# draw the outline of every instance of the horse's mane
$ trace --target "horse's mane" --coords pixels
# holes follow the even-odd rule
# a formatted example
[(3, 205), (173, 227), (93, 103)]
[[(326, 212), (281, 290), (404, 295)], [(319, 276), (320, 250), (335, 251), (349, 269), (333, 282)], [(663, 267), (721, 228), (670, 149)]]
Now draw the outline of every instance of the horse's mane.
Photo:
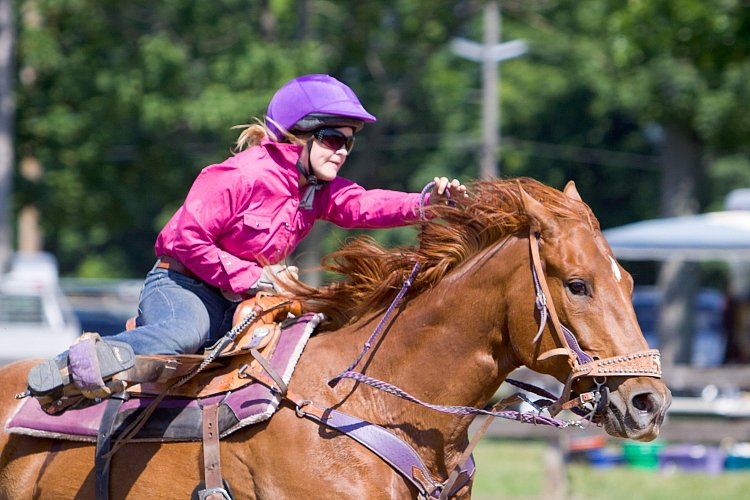
[(471, 196), (457, 200), (455, 206), (439, 204), (426, 207), (430, 220), (423, 223), (419, 237), (419, 245), (386, 249), (369, 236), (359, 236), (348, 240), (342, 248), (326, 256), (322, 268), (343, 278), (319, 289), (302, 285), (293, 291), (306, 310), (323, 312), (328, 318), (322, 327), (326, 330), (336, 329), (353, 322), (370, 312), (384, 309), (390, 304), (417, 262), (423, 263), (409, 290), (410, 295), (417, 294), (438, 282), (450, 271), (483, 249), (511, 235), (529, 231), (529, 216), (525, 213), (520, 189), (542, 203), (555, 217), (585, 220), (598, 230), (598, 222), (588, 206), (569, 197), (557, 190), (529, 178), (518, 178), (506, 180), (476, 181), (467, 188)]

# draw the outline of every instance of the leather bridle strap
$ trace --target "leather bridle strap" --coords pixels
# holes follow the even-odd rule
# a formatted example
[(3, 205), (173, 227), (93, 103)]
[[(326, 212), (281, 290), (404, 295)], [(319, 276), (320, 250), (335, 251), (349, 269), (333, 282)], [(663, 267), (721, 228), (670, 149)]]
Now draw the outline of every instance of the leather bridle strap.
[(662, 376), (659, 351), (655, 349), (640, 351), (629, 354), (601, 359), (595, 359), (581, 349), (573, 333), (560, 322), (542, 267), (539, 249), (539, 233), (530, 228), (529, 241), (536, 296), (536, 303), (541, 315), (539, 334), (542, 332), (547, 318), (552, 322), (552, 330), (561, 346), (542, 353), (537, 359), (542, 360), (559, 355), (567, 356), (571, 371), (562, 394), (558, 400), (548, 407), (550, 415), (555, 416), (562, 410), (580, 406), (591, 401), (597, 401), (597, 396), (594, 392), (582, 393), (578, 398), (570, 399), (573, 381), (582, 377), (588, 377), (605, 379), (609, 376), (645, 376), (658, 378)]
[(220, 450), (220, 434), (218, 420), (218, 416), (220, 407), (220, 403), (214, 403), (202, 407), (202, 416), (203, 422), (202, 426), (203, 442), (204, 489), (198, 492), (199, 500), (227, 500), (232, 498), (224, 487), (221, 471)]
[[(531, 257), (531, 261), (534, 277), (534, 282), (537, 293), (536, 298), (537, 305), (542, 315), (542, 323), (544, 323), (545, 311), (552, 324), (552, 330), (557, 338), (561, 347), (550, 350), (539, 355), (538, 360), (542, 360), (559, 355), (564, 355), (568, 357), (569, 365), (573, 368), (576, 362), (573, 357), (573, 352), (570, 347), (563, 331), (563, 328), (559, 320), (545, 276), (541, 261), (539, 250), (539, 233), (530, 228), (529, 242)], [(541, 331), (542, 325), (539, 326)]]
[(109, 500), (109, 490), (110, 468), (111, 458), (108, 454), (111, 446), (111, 440), (115, 427), (116, 418), (120, 409), (125, 401), (130, 397), (126, 392), (114, 393), (109, 400), (108, 399), (100, 422), (95, 451), (95, 471), (96, 475), (95, 486), (95, 496), (96, 500)]

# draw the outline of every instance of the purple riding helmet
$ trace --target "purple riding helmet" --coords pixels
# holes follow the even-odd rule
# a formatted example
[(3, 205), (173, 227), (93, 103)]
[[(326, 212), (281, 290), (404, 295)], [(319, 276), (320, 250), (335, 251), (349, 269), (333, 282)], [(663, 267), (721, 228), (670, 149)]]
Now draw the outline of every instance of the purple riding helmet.
[(356, 133), (367, 123), (375, 122), (377, 118), (366, 111), (351, 88), (331, 76), (323, 74), (312, 74), (298, 77), (288, 82), (275, 93), (267, 108), (267, 126), (278, 141), (284, 136), (279, 127), (291, 132), (309, 132), (324, 126), (351, 126)]

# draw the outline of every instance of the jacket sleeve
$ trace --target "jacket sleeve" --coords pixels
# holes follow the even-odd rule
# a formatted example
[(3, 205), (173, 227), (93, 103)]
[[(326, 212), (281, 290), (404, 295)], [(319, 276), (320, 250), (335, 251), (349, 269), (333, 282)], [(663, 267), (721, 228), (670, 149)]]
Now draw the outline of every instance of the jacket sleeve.
[[(388, 228), (404, 226), (417, 222), (419, 217), (420, 194), (379, 189), (367, 190), (352, 181), (338, 177), (321, 191), (321, 209), (320, 217), (344, 228)], [(425, 204), (429, 203), (427, 197)]]
[(174, 256), (208, 284), (223, 289), (230, 289), (238, 294), (252, 287), (261, 276), (262, 266), (257, 262), (241, 258), (228, 252), (217, 245), (220, 236), (235, 218), (234, 210), (238, 202), (238, 194), (252, 190), (234, 170), (215, 166), (203, 170), (195, 181), (188, 194), (178, 217), (173, 248)]

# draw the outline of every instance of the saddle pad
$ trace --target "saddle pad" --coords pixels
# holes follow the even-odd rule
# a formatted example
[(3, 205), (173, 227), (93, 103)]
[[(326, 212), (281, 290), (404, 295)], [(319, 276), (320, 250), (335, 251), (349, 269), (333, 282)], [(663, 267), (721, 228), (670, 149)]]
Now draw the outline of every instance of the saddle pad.
[[(219, 425), (222, 438), (246, 426), (267, 420), (278, 408), (281, 397), (262, 384), (253, 383), (236, 391), (200, 399), (176, 398), (165, 397), (132, 441), (200, 441), (202, 437), (202, 406), (219, 402)], [(59, 415), (49, 415), (44, 412), (35, 398), (27, 398), (7, 423), (5, 432), (31, 436), (75, 441), (96, 442), (100, 422), (106, 406), (104, 402), (81, 409), (70, 409)], [(297, 363), (310, 336), (323, 318), (321, 314), (305, 314), (285, 324), (278, 343), (268, 361), (285, 383), (289, 383)], [(137, 397), (124, 402), (115, 421), (115, 436), (125, 429), (153, 399)]]

